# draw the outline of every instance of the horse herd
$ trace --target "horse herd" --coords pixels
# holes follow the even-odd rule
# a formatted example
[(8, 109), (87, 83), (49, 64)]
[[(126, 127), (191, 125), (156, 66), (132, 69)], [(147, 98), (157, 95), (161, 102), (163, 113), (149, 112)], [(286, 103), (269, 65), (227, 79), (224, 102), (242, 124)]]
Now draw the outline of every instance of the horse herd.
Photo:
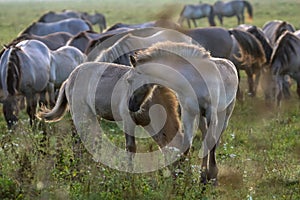
[[(198, 128), (202, 131), (203, 147), (203, 157), (201, 173), (202, 182), (216, 181), (218, 172), (215, 153), (221, 134), (226, 128), (234, 107), (236, 99), (243, 95), (239, 86), (240, 70), (245, 70), (248, 78), (249, 95), (256, 96), (260, 75), (263, 90), (267, 101), (274, 101), (278, 106), (283, 96), (288, 98), (290, 94), (288, 76), (296, 80), (298, 93), (300, 97), (300, 35), (290, 23), (278, 20), (268, 21), (262, 28), (252, 25), (243, 24), (230, 30), (220, 27), (185, 29), (176, 23), (166, 20), (159, 20), (135, 25), (118, 23), (106, 29), (105, 17), (98, 13), (94, 15), (66, 10), (59, 13), (49, 12), (27, 28), (15, 39), (5, 46), (0, 55), (0, 98), (3, 105), (3, 112), (9, 129), (17, 123), (20, 103), (25, 98), (27, 112), (32, 126), (36, 123), (36, 117), (49, 122), (60, 120), (68, 107), (71, 113), (74, 125), (79, 133), (91, 123), (96, 123), (99, 118), (114, 121), (123, 121), (123, 128), (129, 159), (133, 161), (136, 150), (135, 126), (140, 125), (149, 133), (163, 151), (170, 147), (178, 148), (183, 155), (187, 154), (192, 145), (194, 131)], [(158, 131), (152, 117), (159, 119), (163, 115), (158, 111), (151, 114), (152, 105), (162, 105), (167, 115), (164, 124)], [(101, 33), (93, 31), (91, 24), (99, 24)], [(41, 107), (37, 114), (38, 103)]]
[(229, 17), (236, 16), (238, 21), (237, 20), (238, 25), (240, 24), (244, 24), (245, 20), (244, 13), (245, 8), (246, 8), (249, 16), (249, 19), (252, 20), (253, 14), (253, 8), (251, 4), (247, 1), (245, 0), (230, 0), (232, 1), (225, 2), (221, 1), (217, 1), (212, 5), (211, 5), (207, 3), (200, 3), (196, 5), (185, 5), (183, 9), (180, 14), (180, 17), (178, 21), (181, 26), (184, 20), (186, 20), (189, 28), (191, 28), (190, 21), (191, 19), (195, 27), (197, 27), (196, 19), (200, 19), (206, 17), (208, 18), (208, 21), (210, 26), (215, 26), (216, 24), (214, 19), (216, 15), (219, 20), (221, 26), (222, 24), (223, 26), (223, 17)]

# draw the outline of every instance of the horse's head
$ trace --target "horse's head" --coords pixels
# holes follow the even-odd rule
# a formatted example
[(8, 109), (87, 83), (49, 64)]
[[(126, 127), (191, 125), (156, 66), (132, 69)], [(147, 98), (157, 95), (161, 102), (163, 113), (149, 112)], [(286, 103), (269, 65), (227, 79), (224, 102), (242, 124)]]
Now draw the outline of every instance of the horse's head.
[(142, 107), (144, 103), (152, 97), (152, 93), (155, 87), (155, 85), (153, 84), (145, 84), (134, 91), (130, 98), (128, 103), (129, 109), (131, 112), (135, 112), (139, 111), (141, 107)]

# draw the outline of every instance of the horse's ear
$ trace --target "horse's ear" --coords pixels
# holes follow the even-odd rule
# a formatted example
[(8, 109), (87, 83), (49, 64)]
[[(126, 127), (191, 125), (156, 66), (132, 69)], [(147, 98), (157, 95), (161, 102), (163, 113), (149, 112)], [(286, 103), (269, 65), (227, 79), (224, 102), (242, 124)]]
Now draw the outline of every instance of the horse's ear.
[(131, 65), (134, 67), (136, 66), (136, 60), (134, 56), (133, 55), (129, 55)]

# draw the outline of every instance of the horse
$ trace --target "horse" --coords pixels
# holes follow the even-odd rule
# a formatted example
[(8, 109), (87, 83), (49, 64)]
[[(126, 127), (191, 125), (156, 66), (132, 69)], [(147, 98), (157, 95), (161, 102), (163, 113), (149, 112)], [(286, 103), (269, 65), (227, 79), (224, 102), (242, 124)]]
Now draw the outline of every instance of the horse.
[(129, 55), (133, 54), (137, 50), (145, 49), (155, 43), (159, 42), (168, 41), (177, 42), (181, 42), (189, 44), (199, 44), (191, 39), (191, 38), (174, 30), (158, 28), (154, 28), (149, 30), (151, 34), (155, 29), (157, 32), (151, 35), (143, 37), (144, 36), (135, 36), (139, 34), (138, 30), (133, 31), (125, 35), (119, 39), (111, 46), (101, 51), (95, 60), (95, 61), (100, 62), (108, 62), (126, 65), (130, 67)]
[[(263, 25), (262, 29), (266, 36), (269, 40), (269, 42), (273, 49), (274, 47), (275, 49), (276, 42), (281, 35), (286, 31), (293, 32), (291, 33), (295, 32), (295, 27), (291, 24), (288, 22), (280, 20), (273, 20), (267, 22)], [(290, 92), (290, 84), (288, 80), (290, 80), (287, 78), (285, 79), (283, 79), (282, 88), (282, 93), (284, 97), (284, 98), (289, 99), (291, 95)], [(265, 75), (266, 79), (270, 79), (270, 78), (267, 71)], [(266, 100), (269, 101), (266, 99), (270, 99), (269, 94), (265, 93)]]
[[(226, 59), (211, 57), (208, 51), (203, 48), (196, 45), (181, 43), (176, 43), (167, 41), (158, 43), (144, 50), (139, 51), (135, 55), (130, 57), (133, 68), (127, 79), (130, 86), (133, 90), (139, 86), (151, 83), (153, 85), (162, 85), (171, 89), (176, 93), (181, 107), (181, 114), (183, 123), (184, 135), (184, 149), (186, 154), (192, 145), (193, 135), (195, 128), (194, 124), (197, 118), (202, 133), (203, 143), (203, 157), (201, 175), (201, 182), (206, 183), (209, 179), (216, 184), (218, 171), (215, 154), (220, 135), (226, 128), (234, 107), (238, 85), (238, 79), (237, 72), (233, 63)], [(132, 95), (129, 101), (129, 111), (136, 112), (140, 111), (140, 106), (146, 98), (141, 99), (142, 91), (137, 95)], [(144, 93), (148, 93), (150, 89), (144, 88)], [(208, 153), (209, 155), (209, 165), (208, 162)]]
[(233, 0), (226, 2), (218, 1), (214, 3), (213, 8), (214, 15), (216, 15), (217, 16), (219, 20), (221, 25), (223, 26), (223, 16), (228, 17), (236, 16), (238, 21), (238, 25), (240, 24), (244, 24), (245, 20), (244, 13), (244, 9), (246, 8), (249, 15), (249, 19), (252, 20), (253, 16), (253, 8), (251, 4), (247, 1), (243, 0)]
[[(101, 62), (87, 62), (80, 65), (72, 72), (67, 80), (61, 86), (55, 106), (52, 110), (42, 110), (37, 114), (38, 118), (50, 122), (58, 121), (63, 117), (68, 107), (71, 113), (73, 122), (81, 138), (87, 149), (91, 152), (95, 152), (93, 145), (98, 138), (102, 138), (97, 119), (102, 119), (119, 122), (123, 120), (123, 124), (126, 143), (126, 151), (128, 152), (130, 161), (133, 159), (133, 154), (137, 151), (134, 134), (136, 125), (139, 125), (148, 131), (151, 136), (157, 143), (163, 152), (169, 147), (180, 148), (183, 142), (183, 135), (181, 131), (181, 124), (178, 112), (178, 102), (176, 96), (170, 89), (162, 87), (152, 87), (151, 92), (151, 97), (141, 106), (143, 110), (138, 113), (130, 113), (128, 110), (128, 101), (130, 94), (128, 88), (127, 77), (133, 67), (123, 65)], [(153, 119), (160, 119), (164, 114), (160, 111), (156, 111), (149, 109), (155, 105), (162, 105), (166, 114), (165, 122), (159, 130), (153, 123)], [(115, 157), (120, 161), (120, 156), (115, 153), (109, 155), (109, 159)], [(102, 150), (106, 152), (115, 149), (108, 147)], [(102, 160), (102, 163), (109, 164)], [(120, 171), (124, 168), (118, 168)], [(137, 89), (136, 93), (140, 92)]]
[(135, 36), (142, 37), (147, 37), (157, 33), (157, 32), (161, 30), (165, 30), (164, 28), (156, 27), (150, 27), (146, 28), (140, 28), (136, 29), (124, 28), (113, 29), (113, 30), (102, 33), (103, 34), (108, 34), (103, 38), (99, 38), (99, 40), (92, 41), (86, 51), (86, 53), (88, 56), (88, 61), (95, 61), (101, 52), (111, 46), (112, 46), (117, 43), (120, 39), (128, 34), (131, 34)]
[[(175, 30), (188, 36), (192, 38), (196, 42), (202, 46), (209, 51), (213, 57), (219, 57), (229, 59), (235, 62), (238, 62), (246, 64), (249, 66), (256, 65), (261, 66), (265, 61), (265, 57), (264, 50), (262, 46), (258, 40), (249, 33), (236, 29), (232, 30), (228, 30), (224, 28), (218, 27), (212, 27), (191, 29), (187, 30), (177, 27)], [(119, 34), (118, 37), (112, 37), (115, 39), (101, 43), (95, 47), (93, 47), (95, 52), (93, 52), (88, 56), (88, 60), (93, 61), (97, 58), (101, 51), (110, 46), (114, 45), (118, 39), (127, 34), (132, 32), (133, 35), (138, 36), (147, 37), (157, 33), (158, 28), (148, 28), (144, 29), (133, 30)], [(240, 100), (241, 95), (238, 92)], [(243, 52), (240, 55), (239, 51)], [(165, 29), (159, 28), (163, 31)], [(175, 27), (172, 24), (171, 27)], [(234, 48), (237, 51), (233, 51)], [(239, 57), (239, 59), (235, 58)], [(239, 56), (244, 55), (241, 57)]]
[(83, 13), (82, 13), (81, 17), (86, 20), (88, 21), (93, 25), (97, 24), (99, 27), (100, 32), (103, 32), (106, 28), (106, 20), (104, 15), (100, 13), (96, 12), (96, 13), (92, 15), (85, 12)]
[(180, 19), (179, 17), (178, 23), (182, 26), (184, 19), (186, 19), (188, 24), (188, 27), (191, 28), (190, 22), (190, 18), (193, 22), (195, 27), (197, 27), (196, 20), (202, 18), (207, 17), (210, 26), (214, 26), (216, 25), (214, 19), (213, 6), (209, 4), (205, 3), (202, 3), (198, 5), (185, 5), (183, 9), (180, 14)]
[(266, 22), (263, 26), (262, 29), (266, 36), (269, 40), (271, 46), (274, 47), (275, 44), (277, 40), (282, 34), (283, 33), (287, 30), (291, 32), (295, 32), (295, 29), (293, 25), (288, 22), (280, 20), (274, 20)]
[[(251, 71), (258, 66), (262, 66), (265, 62), (265, 55), (264, 50), (262, 46), (258, 40), (249, 33), (241, 30), (237, 29), (228, 30), (220, 27), (209, 27), (205, 28), (201, 28), (186, 30), (181, 30), (181, 32), (191, 37), (207, 50), (210, 51), (211, 55), (215, 57), (225, 58), (230, 60), (236, 64), (243, 63), (243, 65), (249, 66), (249, 71)], [(238, 99), (242, 99), (242, 95), (239, 87), (238, 94)], [(238, 70), (238, 74), (240, 78), (239, 72), (242, 67)], [(235, 66), (240, 68), (240, 65)], [(222, 48), (219, 47), (222, 46)]]
[[(269, 43), (268, 40), (261, 29), (255, 26), (242, 24), (244, 25), (241, 25), (236, 28), (242, 30), (243, 30), (249, 33), (254, 37), (257, 39), (258, 44), (260, 44), (263, 51), (264, 52), (262, 52), (265, 57), (265, 62), (255, 62), (256, 58), (251, 65), (247, 64), (246, 64), (239, 59), (240, 55), (239, 51), (240, 51), (236, 41), (230, 58), (230, 59), (235, 65), (237, 69), (239, 77), (240, 77), (240, 70), (245, 70), (247, 76), (248, 84), (248, 95), (252, 97), (256, 96), (257, 88), (258, 88), (259, 80), (261, 75), (261, 71), (270, 63), (271, 56), (273, 49)], [(238, 97), (242, 99), (242, 94), (240, 90), (238, 90)]]
[(14, 107), (10, 104), (13, 104), (14, 100), (10, 101), (20, 95), (25, 96), (27, 105), (26, 109), (30, 119), (30, 125), (32, 125), (35, 118), (38, 96), (39, 94), (46, 93), (52, 94), (54, 89), (54, 84), (51, 78), (50, 72), (51, 58), (50, 52), (46, 45), (39, 41), (35, 40), (24, 40), (13, 46), (11, 46), (4, 51), (1, 57), (0, 62), (1, 93), (0, 98), (1, 101), (5, 101), (3, 110), (6, 115), (5, 117), (9, 128), (17, 121), (17, 117), (12, 113), (16, 110), (12, 110), (9, 114), (7, 108)]
[(43, 36), (32, 35), (26, 34), (21, 35), (14, 39), (8, 44), (4, 45), (4, 47), (0, 52), (0, 58), (7, 47), (13, 46), (24, 40), (33, 40), (31, 39), (37, 40), (42, 42), (51, 50), (55, 50), (61, 47), (66, 45), (66, 43), (72, 36), (71, 34), (64, 32), (56, 32), (58, 33), (54, 33)]
[(106, 29), (105, 32), (108, 31), (114, 30), (120, 28), (132, 28), (130, 29), (145, 28), (154, 27), (156, 22), (154, 21), (149, 21), (151, 22), (147, 22), (138, 24), (131, 24), (117, 23)]
[(268, 72), (270, 82), (266, 85), (264, 89), (266, 94), (269, 94), (269, 98), (275, 101), (276, 105), (280, 107), (281, 100), (283, 96), (284, 84), (287, 84), (285, 79), (287, 74), (296, 81), (297, 85), (297, 93), (300, 98), (300, 38), (288, 31), (287, 31), (281, 35), (276, 42), (273, 52), (270, 64), (270, 67), (267, 72)]
[(56, 22), (47, 23), (35, 22), (33, 23), (18, 35), (27, 34), (32, 34), (40, 36), (47, 35), (51, 33), (60, 32), (66, 32), (75, 35), (82, 31), (84, 31), (93, 30), (91, 25), (86, 21), (81, 19), (72, 18), (68, 19), (67, 19)]
[(59, 90), (59, 89), (62, 84), (68, 77), (73, 70), (79, 65), (85, 62), (87, 58), (88, 57), (84, 54), (78, 49), (74, 47), (70, 46), (64, 46), (54, 51), (51, 51), (51, 65), (50, 70), (51, 76), (54, 81), (54, 88)]
[(71, 46), (73, 46), (77, 48), (82, 52), (88, 54), (90, 49), (94, 47), (96, 44), (94, 43), (100, 43), (114, 35), (118, 33), (124, 32), (133, 29), (121, 28), (120, 29), (116, 29), (114, 30), (101, 33), (97, 33), (92, 31), (84, 31), (74, 36), (68, 40), (66, 45)]
[(300, 30), (297, 30), (293, 33), (300, 38)]
[(67, 19), (74, 18), (81, 18), (81, 13), (79, 12), (73, 11), (69, 11), (57, 12), (49, 11), (41, 16), (38, 20), (38, 22), (48, 23), (55, 22)]

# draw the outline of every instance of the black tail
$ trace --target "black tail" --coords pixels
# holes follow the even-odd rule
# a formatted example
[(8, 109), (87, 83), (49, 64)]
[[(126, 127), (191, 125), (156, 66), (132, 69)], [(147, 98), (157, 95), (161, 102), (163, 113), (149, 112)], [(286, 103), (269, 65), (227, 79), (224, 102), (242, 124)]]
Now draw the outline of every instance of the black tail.
[(247, 8), (248, 16), (249, 14), (249, 19), (252, 20), (253, 18), (253, 8), (251, 4), (247, 1), (243, 1), (246, 8)]

